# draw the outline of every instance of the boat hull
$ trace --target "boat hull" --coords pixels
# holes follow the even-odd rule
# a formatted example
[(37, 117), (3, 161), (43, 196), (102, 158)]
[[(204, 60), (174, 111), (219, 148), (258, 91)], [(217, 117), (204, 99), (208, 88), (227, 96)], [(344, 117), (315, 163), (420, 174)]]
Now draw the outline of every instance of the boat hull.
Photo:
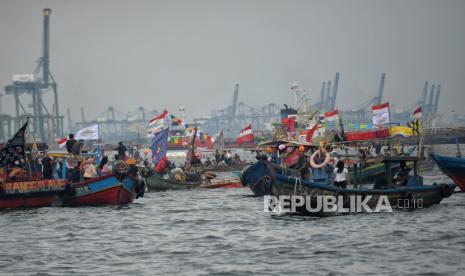
[(202, 184), (202, 182), (182, 182), (165, 179), (155, 174), (152, 175), (145, 178), (146, 184), (149, 191), (156, 191), (177, 190), (187, 190), (199, 188)]
[(465, 191), (465, 158), (453, 157), (445, 156), (436, 154), (432, 154), (431, 156), (443, 173), (450, 177), (461, 190), (461, 191)]
[(131, 203), (133, 202), (136, 195), (136, 187), (138, 184), (137, 179), (129, 176), (122, 179), (119, 179), (113, 175), (110, 175), (86, 181), (78, 184), (74, 186), (75, 193), (71, 196), (65, 198), (65, 204), (71, 206), (84, 206), (107, 205), (121, 205)]
[(0, 209), (11, 208), (34, 207), (42, 207), (55, 205), (63, 194), (68, 180), (37, 180), (33, 181), (29, 181), (0, 184)]

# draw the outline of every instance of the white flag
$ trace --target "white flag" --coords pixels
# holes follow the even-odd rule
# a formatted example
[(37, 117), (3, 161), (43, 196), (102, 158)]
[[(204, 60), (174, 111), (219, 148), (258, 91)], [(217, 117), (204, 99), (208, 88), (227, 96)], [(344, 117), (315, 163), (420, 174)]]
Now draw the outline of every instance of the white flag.
[(99, 138), (99, 131), (98, 124), (95, 124), (82, 129), (76, 132), (75, 137), (76, 140), (98, 140)]

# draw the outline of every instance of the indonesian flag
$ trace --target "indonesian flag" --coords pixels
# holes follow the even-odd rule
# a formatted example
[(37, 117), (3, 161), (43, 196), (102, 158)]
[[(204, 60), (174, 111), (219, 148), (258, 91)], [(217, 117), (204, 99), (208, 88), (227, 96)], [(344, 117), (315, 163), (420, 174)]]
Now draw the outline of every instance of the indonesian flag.
[(373, 125), (379, 125), (388, 124), (390, 123), (389, 106), (389, 102), (385, 102), (387, 103), (379, 104), (381, 105), (372, 106), (373, 118)]
[(158, 123), (163, 120), (166, 119), (166, 118), (168, 115), (169, 114), (167, 110), (164, 111), (164, 112), (156, 116), (149, 121), (149, 126), (151, 126)]
[(339, 115), (338, 110), (332, 110), (334, 111), (329, 111), (324, 114), (325, 120), (328, 122), (335, 121), (339, 120)]
[(149, 125), (147, 131), (147, 137), (153, 137), (158, 133), (168, 128), (169, 122), (168, 123), (169, 117), (169, 113), (166, 109), (164, 112), (156, 116), (149, 121)]
[(61, 148), (65, 147), (66, 143), (68, 140), (68, 138), (66, 137), (63, 138), (58, 141), (58, 145), (60, 149)]
[(252, 129), (251, 124), (250, 124), (247, 126), (241, 131), (236, 140), (237, 144), (247, 143), (252, 142), (254, 141), (254, 137)]
[(416, 108), (412, 114), (414, 118), (418, 119), (422, 118), (422, 107), (417, 107), (419, 108)]

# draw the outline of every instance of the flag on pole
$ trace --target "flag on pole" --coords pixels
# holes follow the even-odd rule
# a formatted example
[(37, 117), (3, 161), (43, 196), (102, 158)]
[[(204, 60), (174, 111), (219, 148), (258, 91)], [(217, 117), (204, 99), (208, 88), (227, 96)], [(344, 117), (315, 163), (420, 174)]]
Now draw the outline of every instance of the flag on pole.
[(165, 119), (168, 115), (169, 114), (167, 110), (164, 110), (164, 112), (156, 116), (149, 121), (149, 126), (151, 126), (158, 123), (159, 122)]
[(165, 110), (164, 112), (156, 116), (149, 121), (149, 126), (147, 132), (147, 137), (153, 137), (158, 133), (164, 130), (169, 128), (169, 115), (168, 111)]
[(25, 133), (27, 128), (28, 122), (26, 122), (15, 134), (12, 138), (8, 140), (4, 148), (0, 149), (0, 168), (9, 164), (16, 167), (24, 167), (26, 162), (25, 149)]
[(423, 118), (422, 117), (422, 107), (417, 107), (419, 108), (416, 108), (412, 114), (412, 116), (417, 119)]
[(252, 129), (251, 124), (250, 124), (243, 129), (242, 129), (236, 140), (237, 144), (240, 144), (252, 142), (254, 141), (254, 137)]
[(220, 149), (224, 148), (224, 135), (223, 130), (220, 130), (218, 133), (213, 136), (212, 141), (214, 144), (214, 148), (216, 149)]
[(98, 124), (96, 124), (84, 128), (76, 132), (75, 137), (76, 140), (98, 140), (99, 138), (99, 128)]
[(169, 133), (168, 129), (166, 129), (154, 135), (152, 142), (151, 148), (152, 150), (152, 163), (155, 165), (159, 163), (165, 156), (167, 151), (168, 143), (168, 137)]
[(339, 115), (338, 110), (332, 110), (334, 111), (329, 111), (324, 114), (325, 120), (327, 122), (331, 122), (340, 120), (339, 119)]
[(389, 104), (388, 102), (378, 105), (374, 106), (372, 106), (373, 118), (373, 125), (379, 125), (388, 124), (390, 123)]
[(58, 144), (59, 148), (64, 148), (66, 145), (67, 140), (68, 142), (68, 137), (65, 137), (61, 139), (58, 141)]

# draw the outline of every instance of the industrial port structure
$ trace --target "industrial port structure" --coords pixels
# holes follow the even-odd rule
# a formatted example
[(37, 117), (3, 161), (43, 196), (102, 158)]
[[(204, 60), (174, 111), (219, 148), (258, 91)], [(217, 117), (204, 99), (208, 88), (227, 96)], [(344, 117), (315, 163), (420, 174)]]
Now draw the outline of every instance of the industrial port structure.
[[(63, 136), (63, 120), (64, 116), (61, 115), (59, 109), (57, 84), (50, 71), (49, 64), (49, 44), (50, 36), (49, 29), (51, 9), (43, 9), (43, 53), (37, 62), (33, 73), (14, 75), (12, 79), (12, 83), (5, 87), (5, 93), (14, 97), (15, 117), (3, 114), (0, 117), (0, 138), (10, 137), (28, 117), (30, 120), (30, 132), (34, 135), (37, 140), (45, 142)], [(24, 97), (31, 97), (32, 104), (29, 106), (23, 103)], [(45, 97), (51, 97), (52, 106), (47, 106)], [(39, 76), (40, 70), (42, 74)]]

